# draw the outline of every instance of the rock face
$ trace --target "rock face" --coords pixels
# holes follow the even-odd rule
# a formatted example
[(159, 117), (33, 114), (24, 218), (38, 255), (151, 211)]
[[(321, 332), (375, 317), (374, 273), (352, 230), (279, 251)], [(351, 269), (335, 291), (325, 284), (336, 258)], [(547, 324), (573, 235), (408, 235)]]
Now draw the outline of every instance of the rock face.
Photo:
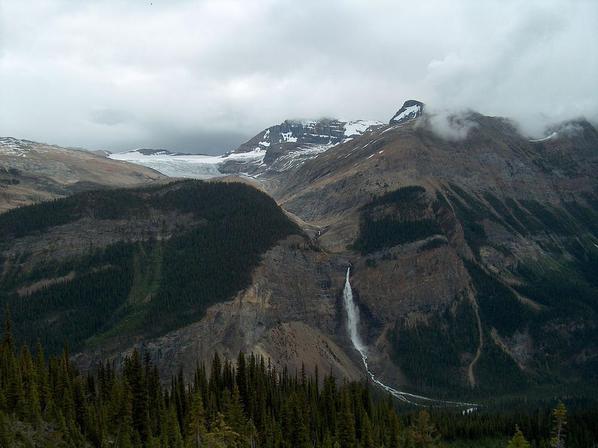
[(263, 157), (258, 160), (245, 160), (233, 157), (223, 163), (219, 169), (224, 173), (231, 174), (242, 173), (252, 175), (268, 176), (273, 173), (287, 172), (298, 167), (304, 162), (333, 147), (381, 126), (382, 122), (361, 120), (349, 121), (341, 121), (334, 119), (323, 119), (319, 120), (287, 120), (280, 124), (268, 128), (233, 151), (232, 155), (256, 152), (263, 152)]
[(104, 155), (81, 150), (70, 149), (3, 136), (0, 140), (0, 212), (19, 206), (65, 196), (80, 191), (109, 187), (141, 185), (159, 180), (164, 177), (153, 170), (139, 166), (107, 159)]
[[(259, 353), (269, 359), (279, 368), (287, 367), (292, 373), (300, 371), (303, 365), (310, 373), (316, 366), (324, 372), (332, 372), (340, 378), (359, 379), (361, 372), (340, 329), (342, 323), (338, 318), (338, 292), (342, 285), (342, 276), (338, 275), (342, 268), (303, 237), (293, 236), (283, 241), (264, 255), (262, 262), (253, 275), (252, 285), (237, 295), (233, 301), (212, 306), (200, 321), (152, 340), (139, 343), (135, 347), (149, 353), (165, 372), (172, 374), (181, 366), (194, 366), (198, 359), (208, 361), (216, 352), (230, 359), (235, 359), (239, 351)], [(89, 365), (102, 355), (101, 351), (90, 354), (80, 355), (79, 360), (84, 365)]]

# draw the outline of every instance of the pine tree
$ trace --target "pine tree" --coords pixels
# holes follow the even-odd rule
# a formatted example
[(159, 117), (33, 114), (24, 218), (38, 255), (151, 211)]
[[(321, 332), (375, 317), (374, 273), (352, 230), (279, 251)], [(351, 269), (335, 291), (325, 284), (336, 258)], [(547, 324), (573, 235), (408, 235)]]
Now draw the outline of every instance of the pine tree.
[(562, 402), (560, 402), (554, 410), (553, 408), (552, 414), (553, 424), (551, 433), (550, 446), (552, 448), (565, 448), (565, 438), (567, 422), (567, 410), (565, 406)]
[(243, 436), (248, 435), (248, 423), (244, 413), (239, 391), (239, 390), (235, 384), (231, 395), (227, 390), (225, 393), (224, 407), (225, 405), (224, 413), (225, 419), (232, 430)]
[(10, 428), (10, 423), (8, 417), (0, 409), (0, 447), (10, 447), (14, 446), (14, 436)]
[(355, 425), (355, 421), (352, 409), (349, 393), (345, 388), (341, 394), (341, 400), (337, 426), (337, 439), (343, 448), (352, 448), (356, 446)]
[(11, 351), (13, 350), (12, 321), (10, 315), (10, 309), (8, 305), (6, 305), (5, 310), (4, 332), (3, 334), (2, 345), (6, 350)]
[(371, 422), (366, 412), (362, 419), (362, 429), (361, 433), (360, 444), (359, 443), (360, 448), (374, 448), (375, 446), (373, 436), (373, 432)]
[(418, 413), (416, 420), (409, 429), (409, 438), (411, 446), (415, 448), (435, 448), (439, 446), (440, 437), (436, 432), (435, 425), (430, 420), (430, 416), (428, 412), (423, 410)]
[(193, 395), (190, 408), (186, 420), (186, 448), (198, 448), (202, 446), (202, 441), (206, 433), (205, 422), (205, 413), (203, 405), (203, 402), (199, 388), (197, 388), (193, 391)]
[(245, 410), (249, 410), (249, 400), (247, 378), (247, 373), (245, 357), (244, 353), (240, 352), (237, 359), (236, 384)]
[(519, 428), (520, 427), (516, 426), (516, 430), (514, 435), (512, 439), (508, 442), (507, 448), (530, 448), (530, 445)]
[(239, 447), (242, 440), (241, 436), (230, 428), (226, 423), (223, 414), (218, 413), (214, 421), (211, 426), (211, 431), (206, 436), (206, 445), (210, 447), (219, 448), (232, 448)]
[(148, 398), (145, 379), (139, 352), (135, 349), (131, 357), (127, 359), (124, 369), (124, 373), (132, 396), (132, 406), (133, 424), (134, 428), (140, 435), (142, 442), (146, 441), (150, 435), (149, 413), (148, 404)]
[(183, 448), (183, 441), (176, 412), (174, 406), (170, 406), (167, 416), (166, 428), (165, 429), (166, 439), (168, 442), (168, 447), (175, 448)]

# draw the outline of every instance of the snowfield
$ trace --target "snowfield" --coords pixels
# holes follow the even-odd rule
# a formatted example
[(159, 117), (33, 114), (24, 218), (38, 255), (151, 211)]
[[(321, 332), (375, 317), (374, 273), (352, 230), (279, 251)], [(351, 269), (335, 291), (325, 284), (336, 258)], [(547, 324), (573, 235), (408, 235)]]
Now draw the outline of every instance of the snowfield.
[(115, 160), (119, 160), (137, 164), (151, 168), (169, 177), (178, 177), (202, 179), (207, 179), (225, 175), (218, 170), (220, 165), (228, 161), (251, 162), (259, 164), (263, 161), (266, 151), (256, 147), (255, 150), (243, 153), (233, 153), (220, 156), (196, 155), (183, 155), (161, 154), (146, 155), (142, 154), (136, 150), (120, 153), (110, 154), (108, 157)]
[[(157, 150), (151, 154), (146, 150), (139, 149), (121, 153), (109, 154), (109, 158), (137, 164), (153, 169), (169, 177), (179, 177), (205, 179), (226, 175), (231, 172), (229, 168), (231, 162), (237, 165), (241, 175), (252, 177), (258, 177), (267, 171), (276, 172), (283, 172), (296, 168), (308, 160), (316, 157), (320, 154), (339, 144), (347, 142), (373, 128), (383, 126), (383, 122), (368, 120), (354, 120), (356, 121), (339, 122), (339, 134), (334, 137), (313, 132), (317, 121), (300, 121), (306, 132), (302, 134), (295, 134), (292, 129), (273, 138), (270, 129), (265, 130), (253, 150), (245, 152), (233, 152), (218, 156), (183, 154), (178, 154)], [(286, 150), (272, 162), (265, 164), (264, 158), (269, 147), (278, 144), (285, 145)], [(321, 143), (308, 143), (303, 141), (303, 136), (320, 138)], [(227, 163), (227, 173), (222, 172), (221, 167)]]

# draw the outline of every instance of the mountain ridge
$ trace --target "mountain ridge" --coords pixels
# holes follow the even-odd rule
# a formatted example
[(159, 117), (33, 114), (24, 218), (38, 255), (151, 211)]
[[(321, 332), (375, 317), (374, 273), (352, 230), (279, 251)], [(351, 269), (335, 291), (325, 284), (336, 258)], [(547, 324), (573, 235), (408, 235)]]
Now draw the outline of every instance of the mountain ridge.
[(103, 154), (97, 154), (82, 149), (68, 148), (9, 137), (0, 137), (0, 212), (19, 206), (66, 196), (79, 191), (118, 186), (132, 186), (156, 182), (164, 177), (158, 172), (136, 165), (110, 160)]

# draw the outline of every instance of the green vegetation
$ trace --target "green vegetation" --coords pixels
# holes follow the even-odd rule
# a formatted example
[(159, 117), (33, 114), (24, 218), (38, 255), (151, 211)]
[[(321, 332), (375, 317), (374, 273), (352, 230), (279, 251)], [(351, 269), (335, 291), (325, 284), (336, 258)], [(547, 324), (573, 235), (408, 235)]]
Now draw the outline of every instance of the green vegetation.
[(454, 312), (447, 309), (440, 314), (434, 314), (426, 321), (413, 326), (403, 325), (397, 322), (394, 329), (389, 336), (393, 347), (393, 360), (412, 381), (414, 389), (421, 392), (430, 391), (437, 393), (439, 389), (454, 391), (464, 389), (468, 386), (462, 382), (462, 371), (466, 366), (461, 355), (469, 353), (469, 359), (473, 358), (478, 345), (478, 331), (473, 310), (470, 303), (465, 299), (461, 299)]
[(276, 369), (259, 356), (240, 354), (234, 364), (215, 355), (208, 370), (200, 364), (186, 378), (182, 370), (168, 381), (160, 375), (150, 358), (135, 351), (118, 367), (108, 362), (98, 364), (93, 373), (81, 374), (70, 361), (67, 353), (46, 359), (40, 345), (33, 354), (26, 345), (18, 352), (8, 323), (0, 345), (0, 446), (14, 448), (31, 447), (78, 448), (82, 447), (173, 448), (221, 447), (240, 448), (373, 448), (378, 447), (401, 448), (467, 447), (487, 448), (504, 447), (527, 440), (535, 447), (587, 448), (598, 441), (597, 412), (595, 407), (581, 407), (574, 402), (570, 411), (560, 402), (552, 412), (545, 408), (529, 410), (515, 405), (505, 409), (481, 409), (465, 416), (458, 410), (398, 408), (389, 397), (381, 397), (365, 383), (338, 383), (333, 377), (313, 375)]
[(362, 209), (361, 214), (359, 235), (352, 248), (364, 254), (368, 254), (390, 247), (424, 239), (433, 235), (442, 234), (442, 230), (434, 218), (428, 218), (423, 215), (429, 206), (425, 189), (419, 186), (408, 186), (385, 194), (374, 199)]
[(484, 335), (484, 348), (475, 368), (476, 378), (480, 386), (481, 392), (494, 395), (498, 393), (518, 393), (526, 390), (530, 385), (529, 380), (517, 365), (513, 359), (509, 356), (496, 344), (491, 335), (487, 330)]
[(532, 312), (529, 307), (521, 303), (514, 293), (506, 286), (492, 275), (486, 272), (475, 263), (470, 261), (464, 260), (465, 265), (472, 280), (475, 289), (482, 322), (495, 328), (502, 334), (509, 336), (516, 330), (533, 317)]
[[(86, 216), (92, 216), (96, 219), (133, 219), (153, 213), (163, 218), (165, 211), (173, 211), (184, 216), (193, 215), (197, 223), (175, 233), (169, 239), (159, 235), (149, 235), (145, 241), (116, 243), (75, 258), (38, 263), (30, 270), (19, 270), (21, 260), (14, 260), (9, 274), (0, 279), (0, 304), (10, 306), (17, 336), (32, 345), (39, 339), (52, 354), (58, 352), (67, 339), (73, 349), (79, 349), (86, 343), (93, 345), (117, 337), (125, 341), (133, 335), (158, 335), (200, 318), (210, 305), (227, 300), (250, 284), (251, 274), (260, 261), (261, 255), (281, 239), (299, 230), (267, 195), (246, 185), (188, 181), (157, 187), (134, 190), (115, 190), (78, 194), (68, 198), (19, 209), (0, 215), (0, 227), (13, 236), (2, 241), (6, 245), (17, 235), (30, 234)], [(41, 280), (61, 277), (70, 273), (72, 278), (67, 281), (48, 283), (20, 295), (18, 289)], [(16, 225), (20, 219), (28, 224), (21, 226)]]
[(486, 192), (483, 196), (486, 200), (494, 209), (497, 213), (498, 217), (503, 220), (504, 223), (514, 231), (524, 235), (528, 234), (528, 230), (521, 224), (517, 220), (512, 214), (506, 205), (497, 197), (490, 192)]
[(570, 219), (564, 211), (548, 205), (544, 205), (537, 201), (533, 200), (521, 200), (520, 203), (535, 216), (534, 217), (542, 223), (544, 227), (543, 231), (551, 232), (558, 235), (568, 236), (575, 235), (578, 231), (578, 229), (574, 222)]
[[(476, 256), (478, 256), (480, 247), (487, 243), (487, 236), (482, 223), (485, 219), (498, 221), (496, 216), (480, 201), (472, 195), (466, 192), (454, 184), (450, 184), (450, 187), (453, 192), (447, 192), (446, 194), (463, 229), (465, 239)], [(439, 193), (437, 193), (437, 199), (443, 196)]]

